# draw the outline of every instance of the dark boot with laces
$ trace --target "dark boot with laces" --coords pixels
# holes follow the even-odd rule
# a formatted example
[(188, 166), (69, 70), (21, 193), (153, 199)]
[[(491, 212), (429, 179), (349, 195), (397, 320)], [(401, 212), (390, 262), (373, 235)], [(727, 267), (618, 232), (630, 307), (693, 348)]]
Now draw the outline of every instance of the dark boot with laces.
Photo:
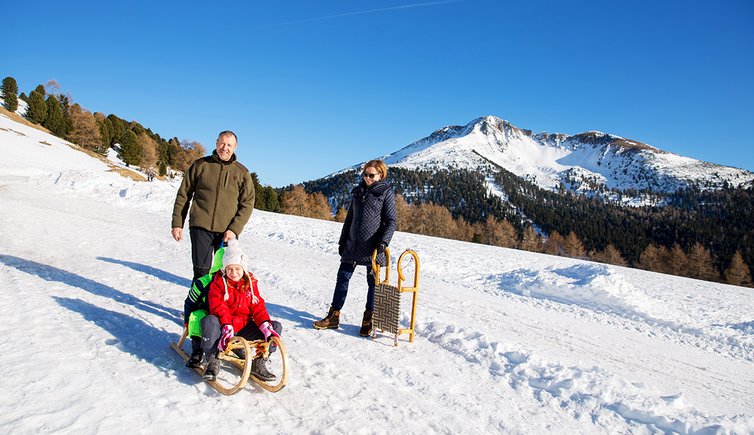
[(365, 310), (360, 331), (360, 336), (366, 337), (371, 335), (373, 330), (373, 319), (372, 321), (373, 314), (373, 310)]
[(192, 343), (192, 352), (190, 357), (187, 363), (186, 362), (186, 367), (193, 368), (199, 368), (203, 359), (203, 352), (201, 348), (201, 338), (192, 337), (191, 341)]
[(209, 357), (207, 366), (204, 373), (202, 377), (205, 381), (215, 381), (219, 373), (220, 367), (220, 361), (215, 354)]
[(339, 317), (340, 311), (330, 307), (329, 311), (326, 317), (321, 320), (315, 321), (313, 323), (313, 327), (318, 330), (327, 329), (337, 329), (339, 326)]
[(251, 375), (262, 381), (268, 382), (276, 380), (276, 376), (269, 371), (266, 366), (264, 358), (259, 357), (252, 360)]

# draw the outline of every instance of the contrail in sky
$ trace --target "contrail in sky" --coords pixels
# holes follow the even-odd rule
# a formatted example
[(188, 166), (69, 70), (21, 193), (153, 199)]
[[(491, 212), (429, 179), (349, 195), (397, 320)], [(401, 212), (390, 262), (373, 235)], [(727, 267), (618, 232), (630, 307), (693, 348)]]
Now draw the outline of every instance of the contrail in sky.
[(312, 22), (348, 16), (360, 15), (393, 10), (413, 8), (420, 7), (462, 2), (468, 0), (441, 0), (429, 2), (408, 4), (360, 11), (349, 12), (312, 18), (291, 21), (263, 26), (259, 28), (266, 28), (286, 25)]

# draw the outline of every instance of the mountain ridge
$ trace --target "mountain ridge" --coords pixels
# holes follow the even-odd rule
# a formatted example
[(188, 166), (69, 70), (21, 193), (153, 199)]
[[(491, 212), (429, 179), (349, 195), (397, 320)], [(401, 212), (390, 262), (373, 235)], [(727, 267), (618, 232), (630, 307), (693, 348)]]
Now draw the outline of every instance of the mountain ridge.
[(642, 142), (595, 130), (570, 135), (562, 133), (534, 132), (516, 126), (506, 120), (493, 116), (485, 116), (474, 119), (464, 126), (453, 125), (444, 127), (394, 152), (380, 156), (388, 165), (414, 169), (444, 168), (449, 169), (459, 168), (484, 171), (485, 162), (474, 155), (479, 155), (525, 179), (533, 181), (541, 187), (554, 191), (561, 187), (580, 193), (587, 193), (595, 189), (611, 191), (633, 190), (671, 193), (685, 188), (716, 189), (726, 186), (747, 188), (754, 185), (754, 173), (745, 170), (694, 159), (669, 152)]

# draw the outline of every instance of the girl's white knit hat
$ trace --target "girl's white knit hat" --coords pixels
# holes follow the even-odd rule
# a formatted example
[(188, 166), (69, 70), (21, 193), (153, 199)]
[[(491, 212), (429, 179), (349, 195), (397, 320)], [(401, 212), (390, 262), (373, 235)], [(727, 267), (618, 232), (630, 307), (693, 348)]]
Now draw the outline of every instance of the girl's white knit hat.
[(227, 242), (227, 246), (225, 249), (222, 260), (222, 266), (224, 270), (228, 265), (241, 265), (246, 272), (247, 268), (247, 264), (246, 257), (237, 239), (232, 239)]

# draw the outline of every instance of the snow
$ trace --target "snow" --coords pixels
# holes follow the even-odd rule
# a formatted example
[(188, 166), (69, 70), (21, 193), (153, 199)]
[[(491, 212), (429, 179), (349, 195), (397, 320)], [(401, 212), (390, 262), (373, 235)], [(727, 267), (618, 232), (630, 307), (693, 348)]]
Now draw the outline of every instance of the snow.
[[(408, 247), (419, 253), (421, 265), (415, 342), (409, 343), (404, 334), (395, 348), (392, 337), (362, 338), (357, 335), (366, 294), (364, 268), (357, 269), (343, 313), (341, 330), (315, 331), (309, 325), (327, 312), (338, 264), (338, 223), (256, 211), (240, 240), (273, 318), (282, 322), (289, 366), (288, 386), (274, 394), (252, 385), (230, 397), (219, 395), (188, 369), (168, 345), (179, 338), (183, 303), (191, 274), (189, 241), (175, 242), (170, 236), (170, 215), (178, 181), (134, 181), (111, 172), (108, 164), (81, 153), (65, 142), (0, 116), (0, 278), (5, 287), (0, 311), (5, 327), (0, 358), (3, 369), (0, 426), (5, 433), (158, 433), (238, 431), (292, 433), (754, 433), (754, 290), (583, 261), (397, 232), (391, 244), (394, 256)], [(401, 322), (408, 323), (407, 304)]]

